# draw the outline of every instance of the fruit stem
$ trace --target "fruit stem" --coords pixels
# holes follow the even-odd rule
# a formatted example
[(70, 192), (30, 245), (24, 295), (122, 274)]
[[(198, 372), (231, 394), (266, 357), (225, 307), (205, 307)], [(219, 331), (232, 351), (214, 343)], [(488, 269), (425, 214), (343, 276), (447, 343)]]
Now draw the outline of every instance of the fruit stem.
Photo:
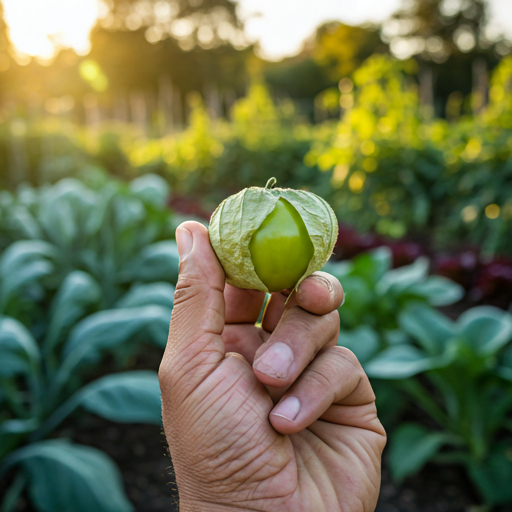
[(271, 177), (267, 182), (265, 189), (272, 189), (275, 185), (277, 181), (275, 177)]

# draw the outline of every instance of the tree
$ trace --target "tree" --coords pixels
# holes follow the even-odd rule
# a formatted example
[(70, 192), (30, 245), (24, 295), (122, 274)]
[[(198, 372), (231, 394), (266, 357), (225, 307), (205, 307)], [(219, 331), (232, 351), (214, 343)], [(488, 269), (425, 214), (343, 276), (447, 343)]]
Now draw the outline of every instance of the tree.
[(487, 0), (407, 0), (404, 8), (396, 13), (384, 27), (383, 33), (391, 42), (391, 50), (400, 57), (418, 54), (426, 59), (438, 62), (443, 62), (451, 55), (470, 52), (487, 46), (484, 31), (487, 19)]
[(381, 40), (378, 27), (351, 26), (338, 22), (329, 22), (319, 27), (314, 35), (312, 54), (314, 59), (321, 67), (326, 68), (332, 80), (337, 81), (348, 76), (360, 66), (364, 60), (374, 53), (387, 50), (386, 46)]
[(305, 43), (301, 52), (296, 56), (287, 58), (275, 63), (265, 63), (265, 80), (277, 95), (289, 97), (296, 101), (301, 112), (313, 119), (315, 110), (314, 105), (316, 97), (328, 88), (337, 88), (340, 79), (348, 76), (361, 65), (364, 60), (374, 53), (387, 50), (387, 45), (380, 39), (378, 27), (362, 27), (346, 25), (340, 22), (333, 22), (322, 24)]
[(239, 43), (243, 42), (242, 24), (237, 13), (237, 0), (103, 0), (107, 13), (100, 22), (108, 28), (137, 30), (141, 28), (146, 28), (146, 36), (149, 41), (154, 43), (170, 35), (178, 39), (186, 50), (197, 44), (205, 48), (210, 48), (228, 40)]

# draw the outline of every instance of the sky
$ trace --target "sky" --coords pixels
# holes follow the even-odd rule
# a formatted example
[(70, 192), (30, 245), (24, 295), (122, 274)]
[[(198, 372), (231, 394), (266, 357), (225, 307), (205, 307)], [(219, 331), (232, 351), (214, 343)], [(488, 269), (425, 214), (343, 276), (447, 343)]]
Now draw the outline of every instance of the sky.
[[(312, 34), (317, 26), (326, 21), (338, 20), (351, 24), (370, 22), (378, 23), (383, 21), (401, 6), (401, 0), (239, 0), (240, 14), (246, 21), (246, 33), (251, 41), (259, 41), (262, 56), (275, 60), (297, 53), (300, 49), (303, 41)], [(6, 20), (9, 25), (13, 42), (20, 53), (47, 59), (51, 58), (55, 47), (52, 40), (63, 46), (72, 47), (80, 53), (87, 53), (89, 48), (88, 35), (100, 12), (99, 0), (3, 0)], [(512, 0), (490, 0), (490, 24), (494, 34), (504, 33), (512, 38)]]

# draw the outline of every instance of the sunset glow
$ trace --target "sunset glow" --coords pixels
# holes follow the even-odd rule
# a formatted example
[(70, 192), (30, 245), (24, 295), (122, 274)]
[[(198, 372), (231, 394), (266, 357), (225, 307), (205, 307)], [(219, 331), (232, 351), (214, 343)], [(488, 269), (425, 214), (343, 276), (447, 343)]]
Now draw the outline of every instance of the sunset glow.
[(10, 35), (17, 51), (23, 56), (37, 56), (43, 59), (50, 59), (58, 47), (71, 47), (79, 53), (87, 53), (89, 48), (88, 35), (98, 16), (99, 9), (97, 0), (4, 0), (5, 17), (10, 29)]
[[(337, 20), (350, 24), (359, 24), (367, 22), (381, 23), (402, 5), (402, 0), (360, 0), (354, 3), (347, 0), (278, 0), (239, 0), (239, 9), (241, 17), (246, 20), (246, 33), (250, 41), (259, 41), (262, 56), (272, 59), (278, 59), (298, 52), (305, 38), (309, 37), (318, 25), (326, 21)], [(43, 59), (50, 59), (59, 47), (70, 47), (82, 54), (88, 53), (89, 45), (88, 36), (101, 11), (100, 0), (4, 0), (5, 17), (10, 29), (11, 38), (20, 56), (37, 56)], [(512, 33), (512, 0), (490, 0), (490, 19), (489, 32), (494, 36), (504, 33), (510, 37)], [(287, 30), (281, 30), (284, 25)]]

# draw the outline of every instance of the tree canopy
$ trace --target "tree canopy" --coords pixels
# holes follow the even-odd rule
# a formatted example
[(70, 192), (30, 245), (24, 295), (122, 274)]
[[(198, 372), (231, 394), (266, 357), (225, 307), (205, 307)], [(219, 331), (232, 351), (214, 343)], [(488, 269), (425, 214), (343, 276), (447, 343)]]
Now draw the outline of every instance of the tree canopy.
[(237, 2), (233, 0), (103, 0), (103, 4), (106, 8), (100, 24), (108, 28), (137, 30), (142, 27), (146, 29), (146, 36), (150, 42), (156, 42), (170, 35), (182, 42), (182, 46), (191, 47), (196, 44), (209, 48), (227, 41), (241, 41), (243, 37), (242, 24), (237, 12)]

